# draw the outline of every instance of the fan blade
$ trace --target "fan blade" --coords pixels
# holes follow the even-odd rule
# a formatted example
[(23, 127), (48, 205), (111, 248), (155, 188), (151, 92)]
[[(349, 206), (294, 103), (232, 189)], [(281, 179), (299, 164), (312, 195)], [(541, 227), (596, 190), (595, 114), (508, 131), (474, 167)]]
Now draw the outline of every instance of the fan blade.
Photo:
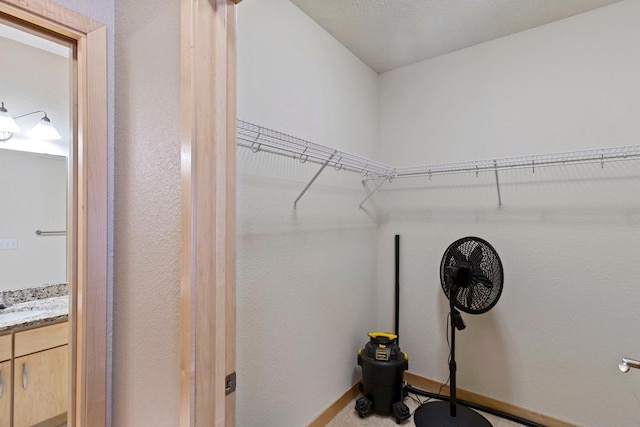
[(477, 274), (473, 273), (472, 279), (490, 289), (493, 288), (493, 281), (481, 273)]
[(474, 247), (474, 248), (471, 253), (469, 259), (471, 262), (472, 266), (477, 267), (481, 265), (483, 257), (483, 252), (482, 248), (480, 244), (479, 244)]
[(467, 290), (467, 308), (470, 309), (472, 308), (473, 302), (473, 292), (475, 288), (475, 284), (471, 281)]
[(455, 260), (457, 265), (462, 264), (467, 262), (467, 259), (458, 248), (454, 248), (450, 251), (453, 256)]

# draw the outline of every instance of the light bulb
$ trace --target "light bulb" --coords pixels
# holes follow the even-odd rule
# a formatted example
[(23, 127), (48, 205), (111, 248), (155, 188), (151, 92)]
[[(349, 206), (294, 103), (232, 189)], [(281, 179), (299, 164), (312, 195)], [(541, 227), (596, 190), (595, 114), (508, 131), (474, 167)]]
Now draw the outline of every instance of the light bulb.
[(61, 135), (59, 133), (51, 123), (48, 117), (45, 115), (31, 130), (29, 133), (29, 136), (35, 139), (48, 140), (57, 140), (61, 139)]
[(0, 105), (0, 140), (4, 141), (10, 139), (13, 133), (21, 131), (19, 127), (13, 118), (9, 115), (7, 110), (4, 106), (3, 101)]

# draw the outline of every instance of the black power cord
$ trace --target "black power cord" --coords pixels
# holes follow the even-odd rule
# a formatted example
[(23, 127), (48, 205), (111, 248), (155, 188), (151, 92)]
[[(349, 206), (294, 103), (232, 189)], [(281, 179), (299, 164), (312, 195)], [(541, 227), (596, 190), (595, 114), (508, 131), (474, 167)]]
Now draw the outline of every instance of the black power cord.
[[(488, 407), (463, 400), (459, 399), (456, 399), (457, 403), (468, 407), (477, 410), (501, 417), (529, 427), (547, 427), (547, 426), (510, 414)], [(427, 397), (430, 399), (437, 399), (445, 401), (449, 401), (449, 397), (419, 389), (407, 383), (404, 387), (405, 393), (412, 393), (421, 396)]]

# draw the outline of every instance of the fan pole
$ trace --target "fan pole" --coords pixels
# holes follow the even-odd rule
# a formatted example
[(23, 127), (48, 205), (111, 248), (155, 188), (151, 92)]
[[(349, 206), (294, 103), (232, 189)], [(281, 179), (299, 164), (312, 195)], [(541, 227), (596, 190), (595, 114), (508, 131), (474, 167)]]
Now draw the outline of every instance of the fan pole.
[(399, 279), (400, 267), (400, 236), (395, 234), (395, 328), (396, 342), (399, 346), (399, 309), (400, 287)]
[(460, 326), (464, 329), (464, 324), (457, 324), (461, 321), (459, 313), (455, 309), (455, 303), (459, 289), (457, 281), (460, 276), (452, 277), (447, 274), (449, 287), (450, 328), (450, 342), (451, 348), (449, 364), (450, 376), (450, 401), (447, 409), (447, 403), (443, 401), (429, 402), (422, 404), (414, 413), (414, 422), (417, 427), (430, 427), (434, 426), (443, 427), (492, 427), (491, 423), (480, 414), (464, 406), (457, 405), (456, 392), (456, 372), (457, 368), (455, 358), (455, 333), (456, 325)]
[(457, 367), (455, 359), (455, 321), (454, 317), (455, 307), (455, 298), (457, 297), (458, 287), (454, 280), (450, 280), (451, 283), (449, 295), (450, 311), (451, 345), (451, 357), (449, 362), (450, 378), (450, 414), (452, 417), (456, 417), (456, 373)]

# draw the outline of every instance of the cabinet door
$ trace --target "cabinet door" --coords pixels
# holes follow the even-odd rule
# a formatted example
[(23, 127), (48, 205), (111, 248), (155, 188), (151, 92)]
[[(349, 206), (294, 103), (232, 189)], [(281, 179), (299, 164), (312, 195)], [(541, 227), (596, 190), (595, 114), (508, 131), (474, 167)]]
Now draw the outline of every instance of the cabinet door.
[(14, 427), (27, 427), (67, 412), (70, 392), (69, 387), (69, 353), (68, 344), (48, 350), (20, 357), (14, 360)]
[(4, 335), (0, 337), (0, 362), (4, 362), (11, 359), (12, 355), (12, 348), (11, 335)]
[(10, 399), (11, 389), (11, 361), (0, 363), (0, 427), (10, 427), (11, 403)]

